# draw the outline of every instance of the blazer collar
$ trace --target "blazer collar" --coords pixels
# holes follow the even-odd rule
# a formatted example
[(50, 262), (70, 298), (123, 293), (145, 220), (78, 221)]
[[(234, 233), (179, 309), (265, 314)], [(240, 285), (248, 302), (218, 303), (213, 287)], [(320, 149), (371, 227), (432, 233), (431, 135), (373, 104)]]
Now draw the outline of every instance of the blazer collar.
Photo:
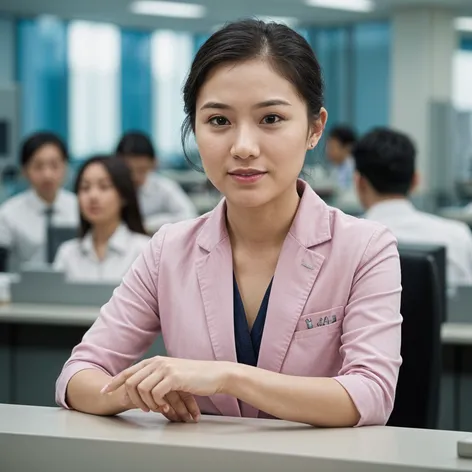
[[(324, 202), (313, 190), (307, 183), (300, 179), (297, 182), (297, 189), (301, 197), (297, 212), (289, 232), (300, 244), (307, 248), (313, 247), (328, 241), (332, 238), (331, 232), (329, 207)], [(226, 199), (223, 198), (215, 208), (215, 209), (208, 214), (208, 218), (197, 238), (197, 244), (203, 249), (210, 252), (222, 241), (228, 237), (228, 233), (226, 223)]]

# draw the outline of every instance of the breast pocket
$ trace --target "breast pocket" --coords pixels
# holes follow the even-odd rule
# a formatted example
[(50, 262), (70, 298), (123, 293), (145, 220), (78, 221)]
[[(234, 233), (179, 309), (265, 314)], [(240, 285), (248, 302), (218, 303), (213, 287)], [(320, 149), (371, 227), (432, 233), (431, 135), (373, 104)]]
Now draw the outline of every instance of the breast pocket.
[(341, 306), (322, 311), (301, 316), (298, 322), (294, 335), (294, 339), (302, 338), (321, 335), (326, 335), (330, 333), (337, 332), (341, 329), (344, 316), (344, 307)]

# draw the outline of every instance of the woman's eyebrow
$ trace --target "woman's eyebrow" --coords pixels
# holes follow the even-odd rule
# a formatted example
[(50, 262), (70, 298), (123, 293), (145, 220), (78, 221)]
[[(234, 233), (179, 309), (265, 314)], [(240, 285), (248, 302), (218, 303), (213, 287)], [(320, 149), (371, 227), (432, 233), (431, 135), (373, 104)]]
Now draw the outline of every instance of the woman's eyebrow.
[[(255, 109), (266, 108), (274, 106), (291, 106), (291, 103), (285, 100), (279, 99), (270, 99), (256, 104), (252, 107)], [(204, 104), (199, 110), (212, 109), (229, 110), (233, 108), (230, 105), (219, 102), (210, 101)]]

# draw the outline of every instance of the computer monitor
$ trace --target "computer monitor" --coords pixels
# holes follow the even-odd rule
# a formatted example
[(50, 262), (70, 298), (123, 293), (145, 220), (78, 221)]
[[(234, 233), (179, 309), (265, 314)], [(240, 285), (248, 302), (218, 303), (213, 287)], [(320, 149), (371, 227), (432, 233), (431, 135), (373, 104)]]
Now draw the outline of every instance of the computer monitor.
[(446, 286), (445, 281), (445, 248), (437, 246), (415, 246), (399, 246), (402, 280), (401, 312), (403, 317), (401, 354), (403, 361), (400, 371), (394, 408), (388, 423), (391, 426), (423, 428), (436, 428), (439, 405), (439, 392), (441, 372), (441, 325), (445, 317)]
[(52, 226), (48, 228), (47, 235), (47, 243), (48, 245), (47, 249), (48, 257), (52, 263), (59, 248), (63, 243), (67, 241), (78, 237), (79, 232), (77, 227), (57, 226)]

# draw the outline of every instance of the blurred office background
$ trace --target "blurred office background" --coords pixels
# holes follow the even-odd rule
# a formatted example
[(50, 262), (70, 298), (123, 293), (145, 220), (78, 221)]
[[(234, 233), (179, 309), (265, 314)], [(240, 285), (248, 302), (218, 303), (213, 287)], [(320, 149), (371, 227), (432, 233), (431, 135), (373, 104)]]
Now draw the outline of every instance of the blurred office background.
[[(181, 88), (194, 55), (209, 34), (225, 22), (249, 16), (284, 22), (298, 30), (310, 42), (323, 68), (329, 121), (327, 132), (340, 122), (350, 126), (360, 135), (377, 126), (389, 126), (408, 133), (416, 143), (421, 184), (413, 196), (419, 208), (472, 223), (472, 212), (464, 210), (472, 200), (472, 2), (466, 0), (194, 0), (190, 3), (120, 0), (0, 0), (0, 203), (28, 186), (21, 175), (18, 152), (22, 138), (41, 129), (57, 133), (69, 146), (71, 156), (68, 183), (70, 189), (80, 164), (93, 154), (113, 152), (122, 133), (135, 129), (150, 135), (156, 147), (160, 166), (159, 171), (176, 180), (189, 194), (201, 214), (211, 209), (220, 198), (204, 177), (186, 164), (180, 144), (180, 126), (183, 119)], [(73, 287), (60, 274), (29, 273), (13, 279), (10, 295), (0, 294), (0, 402), (53, 405), (53, 384), (70, 351), (98, 315), (99, 307), (108, 299), (115, 285), (84, 284)], [(446, 304), (440, 297), (445, 291), (444, 262), (430, 265), (428, 274), (441, 267), (442, 283), (420, 288), (416, 282), (427, 283), (425, 272), (405, 271), (405, 314), (411, 313), (417, 329), (413, 341), (404, 344), (414, 353), (409, 360), (426, 359), (418, 368), (430, 378), (423, 382), (424, 391), (406, 381), (409, 406), (413, 393), (433, 414), (419, 426), (470, 430), (472, 426), (472, 333), (470, 315), (472, 289)], [(307, 155), (305, 177), (324, 199), (355, 215), (361, 212), (352, 194), (344, 198), (332, 177), (323, 142)], [(404, 267), (416, 259), (408, 251), (402, 253)], [(152, 352), (163, 352), (161, 340)], [(436, 398), (441, 376), (441, 399)], [(423, 262), (431, 259), (428, 248)], [(413, 380), (422, 377), (415, 370)]]
[[(156, 144), (162, 170), (188, 170), (181, 149), (179, 131), (183, 117), (181, 87), (195, 52), (212, 31), (226, 21), (251, 16), (285, 22), (305, 36), (313, 47), (323, 67), (326, 85), (326, 105), (329, 112), (329, 127), (341, 122), (349, 124), (361, 134), (376, 125), (391, 125), (407, 132), (417, 141), (422, 184), (418, 197), (423, 205), (434, 211), (439, 206), (465, 203), (472, 197), (469, 182), (472, 176), (472, 31), (472, 5), (467, 0), (375, 0), (267, 0), (228, 2), (205, 0), (191, 4), (100, 0), (78, 2), (47, 0), (1, 0), (0, 7), (0, 164), (3, 177), (3, 199), (22, 188), (21, 180), (15, 172), (19, 139), (36, 130), (48, 130), (57, 133), (68, 142), (72, 157), (71, 182), (77, 163), (95, 153), (112, 151), (123, 131), (138, 129), (151, 135)], [(307, 165), (311, 172), (314, 165), (325, 166), (323, 144), (307, 157)], [(192, 179), (201, 183), (202, 178), (195, 173), (173, 172), (173, 176), (191, 188)], [(325, 173), (308, 172), (318, 187), (326, 187)]]

